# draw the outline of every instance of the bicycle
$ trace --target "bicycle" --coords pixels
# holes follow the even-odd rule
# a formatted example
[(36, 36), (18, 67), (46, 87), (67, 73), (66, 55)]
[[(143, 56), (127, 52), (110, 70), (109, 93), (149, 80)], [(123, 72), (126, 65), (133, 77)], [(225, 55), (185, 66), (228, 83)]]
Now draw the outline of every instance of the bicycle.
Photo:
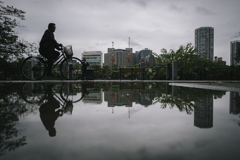
[[(66, 79), (71, 80), (75, 80), (80, 79), (82, 75), (81, 70), (81, 62), (79, 58), (73, 57), (72, 47), (73, 46), (70, 45), (63, 47), (59, 56), (55, 61), (53, 64), (53, 69), (60, 64), (60, 71), (62, 76)], [(40, 55), (41, 56), (32, 56), (28, 57), (22, 62), (21, 67), (21, 71), (24, 77), (29, 80), (38, 80), (45, 76), (47, 69), (47, 58), (44, 57)]]

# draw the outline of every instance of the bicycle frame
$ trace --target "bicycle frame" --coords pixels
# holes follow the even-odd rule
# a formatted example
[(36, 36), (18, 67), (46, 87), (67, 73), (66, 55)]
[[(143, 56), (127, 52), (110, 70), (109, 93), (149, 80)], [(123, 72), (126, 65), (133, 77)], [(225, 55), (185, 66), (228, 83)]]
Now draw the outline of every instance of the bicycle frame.
[(62, 49), (61, 52), (61, 53), (57, 60), (54, 62), (52, 68), (54, 68), (65, 59), (67, 58), (64, 52), (63, 51)]

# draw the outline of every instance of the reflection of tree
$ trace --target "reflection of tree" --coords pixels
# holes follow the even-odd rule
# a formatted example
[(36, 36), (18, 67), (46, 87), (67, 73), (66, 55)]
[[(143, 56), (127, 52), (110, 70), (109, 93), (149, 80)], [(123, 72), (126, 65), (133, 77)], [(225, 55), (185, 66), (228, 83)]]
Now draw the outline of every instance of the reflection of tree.
[(170, 106), (170, 108), (176, 107), (182, 112), (186, 112), (187, 114), (191, 114), (193, 111), (195, 107), (195, 102), (197, 102), (200, 100), (208, 99), (209, 95), (223, 95), (226, 93), (223, 91), (206, 90), (202, 89), (188, 88), (183, 87), (179, 88), (178, 86), (177, 95), (178, 96), (173, 96), (170, 94), (163, 94), (159, 93), (157, 97), (155, 97), (153, 104), (160, 103), (161, 103), (161, 108), (165, 108), (168, 106)]
[(181, 111), (179, 112), (184, 112), (184, 110), (187, 114), (191, 114), (194, 108), (194, 103), (190, 101), (189, 101), (186, 99), (180, 99), (183, 97), (174, 97), (171, 95), (163, 95), (160, 97), (156, 97), (154, 100), (154, 105), (157, 102), (161, 103), (161, 108), (165, 109), (169, 104), (170, 108), (173, 108), (175, 106)]
[(14, 84), (14, 91), (9, 84), (1, 84), (1, 88), (4, 92), (0, 92), (0, 145), (0, 155), (4, 155), (6, 151), (11, 151), (16, 149), (26, 144), (26, 137), (24, 136), (18, 138), (20, 134), (20, 131), (16, 129), (16, 124), (18, 120), (19, 122), (19, 117), (24, 115), (30, 111), (26, 108), (26, 104), (22, 99), (19, 93), (20, 89), (20, 86), (16, 84), (15, 86)]

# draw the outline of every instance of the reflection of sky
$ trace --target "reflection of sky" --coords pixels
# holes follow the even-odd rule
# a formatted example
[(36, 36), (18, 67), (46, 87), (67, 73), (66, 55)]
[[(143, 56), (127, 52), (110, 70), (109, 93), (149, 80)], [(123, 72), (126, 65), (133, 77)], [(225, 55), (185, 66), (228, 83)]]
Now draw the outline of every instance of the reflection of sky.
[(176, 107), (172, 108), (161, 109), (159, 103), (146, 108), (138, 104), (133, 103), (133, 107), (130, 107), (131, 118), (128, 118), (129, 108), (125, 107), (114, 107), (114, 114), (112, 114), (112, 108), (107, 106), (107, 102), (103, 102), (101, 105), (89, 104), (85, 104), (81, 102), (74, 104), (72, 115), (64, 115), (56, 121), (55, 126), (57, 133), (56, 137), (49, 137), (48, 133), (40, 120), (39, 113), (25, 117), (20, 119), (18, 126), (22, 131), (22, 135), (27, 137), (27, 145), (19, 148), (15, 151), (10, 152), (1, 158), (8, 160), (11, 159), (37, 160), (68, 159), (112, 159), (116, 160), (125, 159), (145, 159), (179, 159), (177, 160), (185, 159), (189, 160), (196, 159), (233, 159), (238, 153), (238, 149), (240, 145), (239, 135), (240, 129), (231, 119), (239, 120), (238, 116), (229, 114), (229, 92), (223, 98), (214, 100), (213, 119), (213, 128), (209, 129), (200, 129), (194, 126), (194, 111), (190, 116), (184, 112), (180, 112)]

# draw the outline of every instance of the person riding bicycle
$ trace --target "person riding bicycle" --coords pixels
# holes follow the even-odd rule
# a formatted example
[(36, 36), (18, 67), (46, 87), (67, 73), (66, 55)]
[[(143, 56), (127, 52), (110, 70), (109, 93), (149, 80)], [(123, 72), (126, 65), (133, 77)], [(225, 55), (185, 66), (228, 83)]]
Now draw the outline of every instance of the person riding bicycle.
[(84, 60), (80, 60), (80, 61), (82, 65), (82, 74), (81, 78), (83, 81), (84, 77), (85, 75), (86, 77), (86, 70), (88, 65), (89, 67), (89, 63), (85, 61), (87, 60), (84, 58), (82, 59)]
[(61, 50), (62, 48), (62, 44), (60, 44), (55, 40), (54, 36), (53, 32), (54, 33), (56, 29), (56, 25), (53, 23), (49, 23), (48, 28), (44, 33), (40, 42), (40, 46), (39, 50), (40, 54), (48, 59), (48, 70), (47, 74), (48, 76), (52, 76), (52, 67), (54, 62), (58, 57), (60, 54), (59, 52), (54, 49)]

